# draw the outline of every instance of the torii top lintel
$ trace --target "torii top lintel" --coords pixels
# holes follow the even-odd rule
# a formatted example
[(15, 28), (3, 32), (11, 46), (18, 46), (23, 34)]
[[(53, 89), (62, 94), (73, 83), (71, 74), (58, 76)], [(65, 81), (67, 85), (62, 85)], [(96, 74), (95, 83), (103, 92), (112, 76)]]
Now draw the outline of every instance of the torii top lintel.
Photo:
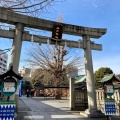
[(0, 7), (0, 22), (3, 22), (11, 24), (22, 23), (27, 27), (41, 29), (41, 30), (52, 31), (53, 27), (53, 25), (62, 25), (63, 27), (63, 33), (73, 35), (82, 36), (86, 34), (87, 34), (92, 38), (99, 38), (103, 35), (106, 34), (107, 29), (101, 28), (94, 28), (79, 26), (68, 24), (56, 22), (48, 20), (37, 18), (21, 14), (16, 13), (8, 10), (6, 8)]

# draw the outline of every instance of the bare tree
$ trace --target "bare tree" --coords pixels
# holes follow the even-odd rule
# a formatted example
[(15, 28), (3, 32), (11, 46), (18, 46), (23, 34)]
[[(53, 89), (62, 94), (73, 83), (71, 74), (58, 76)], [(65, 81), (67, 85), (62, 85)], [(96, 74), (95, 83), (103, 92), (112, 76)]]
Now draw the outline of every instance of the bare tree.
[[(9, 11), (20, 13), (36, 17), (40, 17), (44, 14), (45, 16), (45, 13), (51, 13), (51, 10), (53, 10), (53, 5), (54, 7), (55, 3), (63, 2), (65, 0), (0, 0), (0, 7), (3, 7)], [(11, 29), (15, 29), (15, 26), (10, 24), (5, 24), (7, 23), (0, 22), (0, 29), (4, 29), (6, 30)], [(25, 27), (26, 32), (27, 31), (34, 32), (35, 34), (39, 32), (45, 33), (47, 31), (37, 30), (32, 29), (34, 28), (29, 28)], [(12, 43), (11, 40), (10, 42)]]
[[(43, 74), (49, 73), (49, 75), (53, 75), (54, 77), (53, 82), (52, 80), (53, 86), (59, 87), (65, 83), (63, 82), (66, 82), (67, 75), (73, 73), (75, 69), (73, 68), (77, 67), (81, 68), (82, 71), (83, 67), (83, 58), (81, 56), (75, 57), (74, 58), (68, 55), (67, 49), (66, 51), (64, 48), (64, 46), (58, 46), (55, 48), (54, 46), (50, 46), (50, 45), (45, 47), (45, 46), (40, 47), (39, 45), (35, 45), (35, 47), (31, 48), (28, 52), (27, 50), (27, 55), (30, 57), (25, 60), (25, 61), (31, 65), (35, 67), (36, 65), (36, 67), (41, 69), (42, 73), (40, 74), (45, 73)], [(57, 96), (59, 93), (60, 92), (57, 92)]]
[(34, 15), (34, 16), (39, 14), (40, 16), (41, 12), (45, 12), (47, 11), (48, 12), (49, 10), (55, 2), (60, 2), (65, 0), (0, 0), (0, 6), (4, 7), (11, 11), (17, 12), (25, 14), (30, 14)]

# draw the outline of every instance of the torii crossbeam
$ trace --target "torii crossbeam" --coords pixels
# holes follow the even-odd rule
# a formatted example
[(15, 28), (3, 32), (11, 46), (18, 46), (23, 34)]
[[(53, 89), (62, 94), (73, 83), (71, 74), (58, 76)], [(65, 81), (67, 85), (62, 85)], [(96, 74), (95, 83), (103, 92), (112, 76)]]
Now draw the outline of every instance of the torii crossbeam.
[[(100, 117), (101, 112), (97, 110), (96, 96), (95, 89), (93, 71), (92, 58), (91, 49), (98, 50), (102, 50), (102, 45), (96, 44), (90, 41), (90, 38), (99, 38), (106, 33), (107, 30), (103, 28), (94, 28), (79, 26), (62, 23), (42, 19), (29, 16), (16, 13), (13, 12), (1, 7), (0, 10), (0, 22), (2, 22), (15, 25), (16, 27), (14, 31), (5, 31), (7, 32), (6, 36), (3, 30), (1, 31), (0, 36), (3, 37), (13, 38), (13, 44), (12, 51), (11, 55), (10, 66), (14, 66), (14, 70), (15, 72), (18, 71), (19, 61), (20, 61), (20, 57), (22, 42), (24, 40), (30, 41), (31, 35), (26, 33), (25, 34), (24, 27), (36, 28), (37, 29), (49, 31), (52, 31), (53, 27), (53, 25), (61, 25), (63, 28), (63, 33), (77, 36), (82, 36), (83, 40), (81, 41), (80, 42), (80, 48), (84, 48), (85, 64), (86, 76), (87, 84), (88, 102), (88, 108), (86, 111), (86, 112), (89, 116), (90, 117), (96, 117), (96, 116)], [(34, 38), (36, 42), (40, 41), (42, 43), (46, 43), (47, 40), (46, 37), (43, 37), (44, 40), (41, 39), (42, 36), (35, 36), (35, 38)], [(72, 43), (72, 46), (70, 47), (77, 47), (78, 49), (78, 42), (74, 41), (67, 41), (69, 47), (71, 44), (69, 43)], [(65, 42), (65, 40), (61, 41), (60, 45), (63, 45)], [(55, 44), (53, 40), (51, 43), (51, 44)]]

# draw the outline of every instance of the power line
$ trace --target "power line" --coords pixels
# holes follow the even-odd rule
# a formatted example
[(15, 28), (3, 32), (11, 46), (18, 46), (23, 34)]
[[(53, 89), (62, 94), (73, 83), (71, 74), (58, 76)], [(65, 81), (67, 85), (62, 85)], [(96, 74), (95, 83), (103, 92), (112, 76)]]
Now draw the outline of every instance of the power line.
[(7, 48), (9, 49), (0, 50), (1, 51), (10, 50), (12, 48)]
[(0, 50), (0, 51), (4, 51), (6, 52), (2, 52), (0, 55), (4, 54), (10, 51), (12, 49), (10, 48), (2, 50)]

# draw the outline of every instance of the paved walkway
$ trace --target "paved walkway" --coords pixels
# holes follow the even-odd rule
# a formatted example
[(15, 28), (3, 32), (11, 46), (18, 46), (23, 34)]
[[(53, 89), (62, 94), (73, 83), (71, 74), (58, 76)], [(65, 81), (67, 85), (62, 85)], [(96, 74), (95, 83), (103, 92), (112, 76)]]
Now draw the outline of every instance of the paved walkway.
[[(35, 98), (31, 98), (21, 97), (23, 98), (19, 98), (18, 116), (15, 120), (106, 120), (106, 118), (100, 118), (94, 119), (86, 118), (80, 115), (79, 112), (80, 111), (70, 111), (69, 108), (69, 101), (67, 100), (59, 100), (51, 99), (37, 98), (33, 97)], [(116, 118), (112, 120), (116, 120), (120, 119), (120, 118)]]

